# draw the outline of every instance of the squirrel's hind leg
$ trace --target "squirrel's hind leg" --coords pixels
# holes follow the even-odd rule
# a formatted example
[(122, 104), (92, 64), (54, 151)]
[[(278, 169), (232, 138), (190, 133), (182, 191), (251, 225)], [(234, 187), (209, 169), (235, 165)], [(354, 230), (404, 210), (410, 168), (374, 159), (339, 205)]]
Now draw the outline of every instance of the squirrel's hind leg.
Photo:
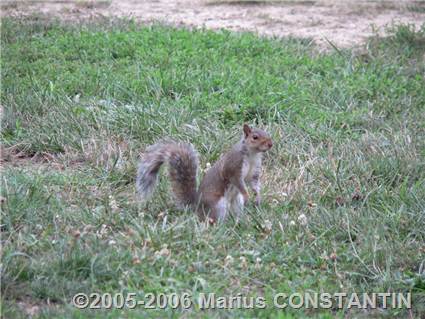
[(218, 221), (223, 221), (225, 220), (227, 216), (228, 206), (228, 202), (227, 198), (223, 196), (224, 197), (221, 197), (212, 209), (211, 213), (213, 218)]
[(243, 193), (237, 193), (232, 199), (232, 200), (230, 204), (230, 209), (232, 213), (235, 217), (237, 221), (238, 221), (243, 212), (244, 206), (244, 198), (242, 194)]
[(225, 193), (225, 198), (227, 199), (228, 207), (230, 213), (236, 218), (237, 222), (243, 211), (244, 205), (245, 200), (243, 194), (233, 185), (229, 187), (229, 188)]

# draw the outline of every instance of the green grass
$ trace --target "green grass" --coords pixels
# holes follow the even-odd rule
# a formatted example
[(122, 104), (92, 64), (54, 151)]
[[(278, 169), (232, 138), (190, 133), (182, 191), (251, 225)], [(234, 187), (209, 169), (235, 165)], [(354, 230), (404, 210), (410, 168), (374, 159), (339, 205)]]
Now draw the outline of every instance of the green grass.
[[(195, 307), (185, 311), (168, 309), (162, 312), (142, 309), (80, 311), (71, 305), (71, 297), (78, 292), (191, 293), (194, 297), (211, 291), (223, 297), (241, 293), (247, 296), (263, 296), (270, 302), (276, 292), (413, 292), (413, 317), (424, 315), (425, 191), (425, 25), (417, 33), (409, 26), (394, 26), (388, 38), (372, 38), (362, 54), (347, 50), (318, 54), (308, 41), (292, 39), (264, 39), (248, 33), (193, 31), (156, 26), (141, 27), (131, 21), (111, 20), (68, 26), (31, 16), (31, 18), (2, 18), (1, 96), (3, 157), (10, 157), (2, 172), (2, 195), (1, 236), (2, 240), (1, 301), (4, 318), (25, 317), (22, 307), (38, 306), (39, 317), (108, 318), (170, 317), (213, 318), (242, 317), (271, 318), (368, 316), (373, 314), (353, 311), (287, 310), (283, 312), (271, 306), (265, 309), (200, 311)], [(167, 180), (163, 177), (153, 200), (147, 205), (138, 203), (134, 186), (138, 155), (148, 145), (165, 136), (192, 142), (200, 153), (202, 168), (214, 160), (237, 139), (243, 122), (255, 123), (270, 132), (276, 145), (264, 160), (264, 205), (258, 209), (249, 206), (245, 217), (238, 225), (231, 221), (213, 228), (201, 223), (189, 212), (175, 210), (167, 190)], [(408, 316), (406, 310), (389, 310), (376, 315), (391, 317)], [(308, 223), (302, 226), (297, 219), (303, 213)]]

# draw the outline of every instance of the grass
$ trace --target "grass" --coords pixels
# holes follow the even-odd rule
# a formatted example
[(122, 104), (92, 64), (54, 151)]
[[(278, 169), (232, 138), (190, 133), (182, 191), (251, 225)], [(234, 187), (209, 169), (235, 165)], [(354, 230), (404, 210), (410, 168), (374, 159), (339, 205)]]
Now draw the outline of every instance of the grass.
[[(18, 19), (4, 18), (1, 27), (2, 71), (1, 103), (3, 107), (2, 132), (3, 152), (1, 234), (2, 241), (1, 300), (3, 317), (20, 318), (34, 308), (37, 317), (107, 318), (172, 317), (208, 318), (253, 317), (259, 318), (403, 316), (424, 316), (425, 190), (425, 100), (424, 79), (425, 25), (417, 33), (409, 26), (394, 26), (388, 38), (372, 38), (362, 54), (347, 50), (318, 54), (309, 41), (290, 39), (283, 40), (259, 38), (249, 33), (191, 31), (160, 26), (142, 27), (130, 21), (107, 20), (76, 25), (64, 25), (37, 17)], [(237, 140), (244, 122), (255, 123), (270, 132), (276, 145), (264, 160), (264, 205), (260, 208), (248, 207), (246, 216), (238, 225), (231, 221), (215, 228), (201, 223), (189, 212), (175, 210), (167, 190), (167, 180), (163, 177), (155, 197), (147, 205), (137, 202), (134, 184), (139, 152), (164, 135), (192, 142), (200, 153), (202, 168), (216, 160), (221, 152)], [(232, 310), (145, 310), (141, 308), (118, 310), (79, 310), (71, 305), (71, 297), (78, 292), (140, 293), (190, 293), (195, 298), (201, 293), (213, 292), (220, 296), (236, 295), (263, 296), (271, 302), (274, 293), (309, 292), (413, 292), (413, 308), (411, 312), (395, 309), (377, 313), (351, 310), (280, 310), (270, 305), (266, 309)]]

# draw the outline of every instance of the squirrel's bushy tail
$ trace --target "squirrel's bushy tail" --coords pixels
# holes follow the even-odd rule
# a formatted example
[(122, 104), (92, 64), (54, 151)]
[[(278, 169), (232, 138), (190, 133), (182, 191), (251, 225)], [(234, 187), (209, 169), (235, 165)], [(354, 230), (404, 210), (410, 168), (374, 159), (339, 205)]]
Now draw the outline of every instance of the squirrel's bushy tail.
[(168, 163), (169, 173), (173, 194), (178, 205), (182, 207), (195, 204), (197, 200), (197, 193), (196, 178), (198, 166), (198, 157), (196, 152), (191, 144), (181, 143), (170, 141), (158, 143), (148, 147), (142, 160), (139, 165), (137, 174), (136, 183), (137, 190), (142, 199), (146, 201), (153, 192), (157, 182), (159, 169), (163, 163)]

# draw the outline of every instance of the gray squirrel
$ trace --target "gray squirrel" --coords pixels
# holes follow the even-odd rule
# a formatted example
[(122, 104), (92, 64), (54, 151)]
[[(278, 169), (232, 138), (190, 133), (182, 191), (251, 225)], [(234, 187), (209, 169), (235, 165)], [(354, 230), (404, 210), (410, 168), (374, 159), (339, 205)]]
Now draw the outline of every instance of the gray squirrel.
[(262, 160), (262, 154), (270, 149), (274, 145), (269, 135), (263, 130), (244, 124), (242, 139), (220, 158), (206, 173), (197, 189), (196, 179), (199, 162), (197, 153), (191, 144), (169, 141), (160, 142), (148, 147), (139, 165), (136, 180), (137, 191), (143, 201), (147, 200), (153, 192), (157, 183), (159, 168), (166, 162), (169, 168), (169, 178), (171, 183), (172, 193), (178, 206), (183, 208), (189, 206), (203, 219), (208, 218), (211, 223), (225, 220), (230, 211), (239, 216), (248, 200), (247, 184), (251, 187), (255, 195), (255, 204), (259, 205), (261, 200), (260, 191), (260, 179)]

